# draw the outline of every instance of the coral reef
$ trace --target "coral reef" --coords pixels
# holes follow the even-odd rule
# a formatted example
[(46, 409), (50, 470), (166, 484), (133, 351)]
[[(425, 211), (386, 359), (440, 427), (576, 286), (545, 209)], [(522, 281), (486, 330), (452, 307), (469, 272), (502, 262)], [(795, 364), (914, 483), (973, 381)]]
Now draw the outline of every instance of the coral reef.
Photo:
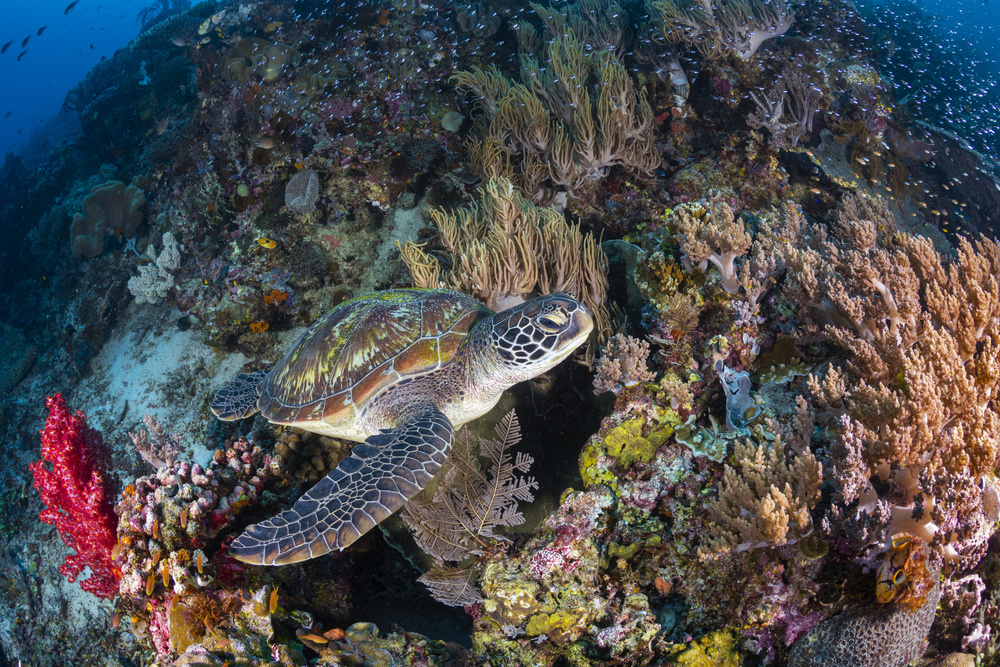
[[(165, 0), (142, 9), (143, 34), (96, 65), (63, 102), (81, 129), (32, 162), (10, 154), (0, 166), (0, 217), (9, 222), (0, 303), (0, 432), (5, 442), (0, 496), (0, 661), (37, 665), (176, 664), (806, 665), (889, 664), (953, 654), (996, 665), (1000, 619), (1000, 413), (1000, 247), (988, 236), (1000, 228), (996, 166), (918, 114), (922, 96), (899, 86), (928, 70), (911, 49), (848, 2), (576, 0), (559, 4), (221, 1), (186, 7)], [(263, 422), (217, 423), (208, 407), (225, 376), (271, 369), (297, 335), (331, 308), (359, 294), (413, 286), (462, 290), (497, 310), (542, 293), (566, 289), (585, 302), (597, 321), (594, 338), (579, 358), (507, 393), (497, 412), (463, 428), (444, 474), (392, 524), (327, 557), (284, 567), (249, 567), (228, 555), (234, 535), (289, 504), (351, 454), (354, 445)], [(40, 407), (57, 386), (88, 419), (52, 395), (39, 454)]]

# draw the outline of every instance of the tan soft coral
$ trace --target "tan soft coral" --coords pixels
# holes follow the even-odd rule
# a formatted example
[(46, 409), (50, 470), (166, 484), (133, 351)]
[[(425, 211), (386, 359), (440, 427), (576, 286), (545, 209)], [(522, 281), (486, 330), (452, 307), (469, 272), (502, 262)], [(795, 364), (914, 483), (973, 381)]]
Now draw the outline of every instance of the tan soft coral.
[[(479, 191), (478, 202), (451, 212), (440, 208), (431, 209), (429, 213), (439, 231), (451, 268), (443, 269), (440, 261), (412, 241), (400, 245), (401, 254), (417, 287), (454, 289), (474, 296), (494, 310), (502, 310), (542, 294), (566, 290), (586, 305), (595, 318), (594, 342), (601, 345), (610, 333), (610, 320), (605, 302), (607, 290), (607, 259), (593, 235), (581, 231), (579, 226), (568, 223), (564, 215), (551, 207), (539, 207), (523, 196), (508, 179), (500, 177), (488, 181)], [(594, 344), (588, 346), (587, 361), (593, 362)]]
[(753, 240), (745, 229), (743, 222), (735, 218), (732, 210), (725, 202), (714, 200), (681, 205), (674, 209), (673, 222), (678, 230), (678, 240), (681, 250), (692, 262), (699, 263), (711, 262), (720, 272), (724, 289), (732, 295), (740, 289), (740, 281), (736, 273), (735, 259), (747, 252)]
[(849, 449), (856, 462), (841, 461), (839, 467), (862, 479), (839, 479), (841, 486), (853, 489), (843, 500), (862, 499), (862, 509), (874, 508), (876, 496), (864, 476), (874, 473), (892, 483), (892, 505), (899, 510), (888, 529), (894, 530), (907, 523), (944, 547), (950, 560), (976, 561), (984, 545), (978, 530), (984, 476), (994, 473), (1000, 452), (1000, 418), (995, 401), (1000, 380), (1000, 285), (995, 277), (1000, 271), (1000, 245), (985, 239), (973, 245), (961, 239), (956, 258), (939, 254), (927, 238), (895, 233), (888, 211), (869, 202), (848, 200), (831, 237), (815, 225), (806, 231), (804, 240), (789, 250), (786, 296), (798, 303), (808, 338), (822, 335), (847, 352), (845, 367), (811, 379), (810, 387), (826, 417), (836, 417), (840, 434), (842, 460)]
[(783, 438), (779, 435), (771, 444), (761, 444), (747, 440), (736, 444), (733, 458), (737, 463), (735, 467), (726, 465), (720, 494), (707, 507), (711, 540), (698, 550), (701, 557), (709, 557), (733, 550), (740, 551), (767, 546), (778, 546), (793, 543), (812, 532), (813, 528), (810, 511), (820, 501), (820, 486), (823, 480), (822, 465), (807, 447), (787, 463)]

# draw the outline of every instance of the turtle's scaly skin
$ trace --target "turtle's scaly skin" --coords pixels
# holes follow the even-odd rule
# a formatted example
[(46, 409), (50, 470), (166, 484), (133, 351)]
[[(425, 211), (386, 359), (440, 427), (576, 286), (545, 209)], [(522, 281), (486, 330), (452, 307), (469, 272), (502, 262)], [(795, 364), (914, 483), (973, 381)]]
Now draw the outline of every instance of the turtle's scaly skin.
[(346, 547), (424, 488), (448, 457), (456, 427), (488, 412), (508, 387), (547, 371), (573, 352), (588, 337), (594, 322), (584, 306), (564, 292), (548, 295), (495, 314), (475, 299), (449, 290), (391, 290), (349, 300), (315, 323), (272, 371), (241, 375), (219, 392), (211, 407), (220, 420), (242, 419), (259, 411), (270, 421), (328, 435), (362, 441), (347, 459), (279, 516), (251, 527), (230, 546), (230, 554), (246, 562), (276, 565), (298, 562)]

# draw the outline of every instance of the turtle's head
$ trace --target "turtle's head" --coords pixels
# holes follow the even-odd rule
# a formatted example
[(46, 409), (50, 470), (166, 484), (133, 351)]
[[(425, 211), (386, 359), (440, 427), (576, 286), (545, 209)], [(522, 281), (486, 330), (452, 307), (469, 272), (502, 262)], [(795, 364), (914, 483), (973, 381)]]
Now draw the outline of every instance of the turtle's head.
[(494, 315), (490, 335), (492, 345), (498, 354), (500, 365), (514, 383), (535, 377), (555, 366), (585, 342), (594, 326), (593, 318), (585, 306), (566, 292), (557, 292), (536, 298)]

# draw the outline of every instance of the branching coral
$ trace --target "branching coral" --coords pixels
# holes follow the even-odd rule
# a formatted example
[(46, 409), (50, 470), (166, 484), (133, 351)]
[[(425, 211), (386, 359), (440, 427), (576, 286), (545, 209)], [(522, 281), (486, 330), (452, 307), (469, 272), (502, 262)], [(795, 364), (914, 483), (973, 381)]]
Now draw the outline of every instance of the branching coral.
[(764, 41), (784, 34), (791, 26), (794, 20), (794, 13), (786, 0), (723, 0), (716, 2), (709, 0), (694, 0), (688, 4), (674, 0), (652, 0), (648, 3), (650, 15), (659, 15), (663, 22), (662, 29), (663, 38), (670, 43), (695, 48), (707, 59), (714, 60), (733, 52), (745, 61), (753, 55)]
[(473, 295), (495, 310), (500, 310), (538, 295), (567, 290), (588, 307), (596, 321), (595, 330), (598, 343), (606, 337), (610, 327), (605, 302), (607, 289), (606, 258), (592, 235), (582, 233), (578, 226), (568, 224), (563, 215), (551, 207), (541, 208), (524, 198), (508, 179), (499, 178), (490, 181), (480, 191), (479, 200), (470, 207), (450, 212), (443, 209), (431, 209), (430, 214), (441, 234), (441, 240), (451, 262), (451, 268), (443, 271), (439, 260), (425, 252), (415, 243), (409, 242), (399, 247), (416, 286), (428, 288), (447, 287)]
[(77, 553), (67, 556), (59, 571), (72, 583), (89, 567), (91, 575), (80, 584), (82, 589), (102, 598), (111, 598), (117, 595), (121, 574), (111, 555), (116, 543), (116, 527), (118, 522), (112, 507), (113, 490), (102, 459), (106, 454), (100, 432), (88, 427), (83, 412), (70, 413), (61, 394), (48, 397), (46, 403), (49, 413), (42, 435), (42, 460), (31, 464), (35, 487), (40, 493), (46, 508), (38, 516), (43, 522), (55, 525), (66, 544)]
[(596, 371), (593, 383), (597, 394), (609, 391), (618, 393), (625, 387), (655, 380), (655, 374), (647, 369), (647, 362), (649, 351), (649, 343), (620, 333), (612, 337), (603, 349), (596, 363)]
[(892, 484), (893, 517), (889, 530), (914, 532), (943, 548), (950, 562), (963, 558), (969, 566), (981, 557), (988, 534), (982, 519), (983, 478), (995, 470), (1000, 452), (1000, 416), (996, 400), (1000, 376), (1000, 246), (986, 239), (973, 244), (961, 239), (956, 258), (942, 257), (927, 238), (893, 233), (894, 227), (886, 209), (869, 201), (856, 199), (846, 202), (831, 238), (818, 226), (807, 227), (803, 239), (787, 248), (789, 270), (785, 294), (799, 306), (807, 334), (825, 336), (848, 354), (844, 370), (833, 369), (809, 384), (827, 419), (838, 418), (841, 436), (841, 470), (854, 472), (861, 479), (841, 479), (846, 503), (861, 494), (863, 510), (873, 511), (877, 497), (865, 478), (873, 473)]
[(823, 480), (822, 467), (810, 450), (805, 449), (790, 462), (786, 462), (785, 447), (780, 434), (771, 444), (761, 444), (746, 440), (736, 444), (734, 458), (738, 467), (726, 466), (722, 486), (718, 498), (708, 504), (711, 540), (698, 551), (703, 558), (733, 550), (742, 551), (755, 548), (793, 543), (813, 531), (810, 511), (820, 500), (820, 486)]
[(678, 206), (674, 211), (673, 219), (679, 234), (679, 241), (682, 252), (693, 262), (700, 263), (711, 262), (720, 272), (724, 289), (730, 294), (734, 294), (739, 290), (740, 282), (736, 272), (735, 259), (746, 252), (751, 247), (752, 237), (746, 232), (743, 222), (736, 219), (727, 203), (718, 201), (700, 202)]

